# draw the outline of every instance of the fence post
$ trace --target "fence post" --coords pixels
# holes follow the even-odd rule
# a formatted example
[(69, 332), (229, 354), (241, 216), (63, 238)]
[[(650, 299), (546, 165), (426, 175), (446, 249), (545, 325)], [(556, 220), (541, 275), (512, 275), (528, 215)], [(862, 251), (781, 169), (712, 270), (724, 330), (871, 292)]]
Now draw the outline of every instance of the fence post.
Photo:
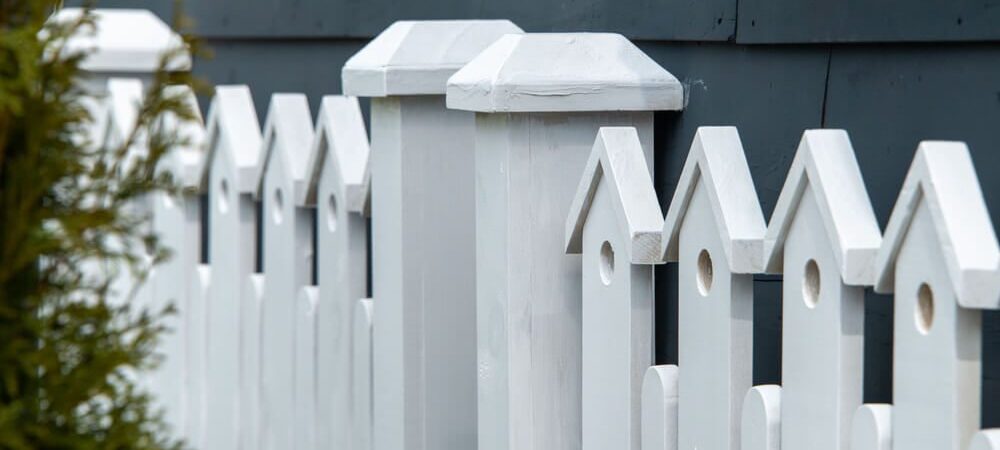
[(782, 334), (787, 338), (782, 340), (781, 445), (785, 449), (844, 450), (849, 445), (851, 420), (862, 400), (863, 335), (864, 329), (864, 286), (874, 283), (874, 259), (881, 242), (880, 231), (847, 133), (842, 130), (808, 130), (803, 135), (765, 236), (764, 245), (765, 269), (770, 273), (783, 273)]
[(474, 115), (446, 109), (444, 97), (446, 78), (501, 35), (522, 31), (508, 21), (395, 22), (347, 62), (343, 70), (344, 94), (373, 97), (371, 109), (372, 238), (374, 317), (374, 446), (381, 450), (474, 450), (476, 439), (475, 229), (474, 214)]
[(448, 80), (448, 107), (476, 112), (476, 252), (479, 395), (479, 445), (481, 450), (535, 449), (558, 450), (581, 448), (581, 257), (564, 253), (565, 226), (570, 203), (600, 126), (634, 126), (648, 167), (652, 166), (653, 110), (680, 110), (683, 102), (681, 84), (621, 35), (597, 33), (505, 35)]
[(753, 274), (761, 272), (763, 239), (765, 230), (763, 217), (737, 130), (732, 127), (699, 127), (665, 219), (662, 244), (665, 260), (678, 262), (679, 295), (678, 364), (681, 369), (679, 381), (679, 449), (739, 449), (742, 402), (752, 382), (752, 328)]
[(649, 367), (644, 378), (642, 387), (641, 414), (641, 450), (678, 450), (677, 432), (678, 392), (677, 388), (678, 374), (678, 367), (674, 365), (660, 365)]
[(265, 123), (263, 143), (257, 164), (258, 174), (256, 197), (262, 204), (260, 221), (262, 268), (264, 284), (260, 334), (260, 389), (261, 395), (260, 438), (262, 449), (280, 449), (295, 448), (294, 403), (295, 355), (295, 300), (301, 287), (311, 284), (312, 264), (313, 210), (299, 207), (295, 200), (307, 184), (305, 171), (312, 139), (313, 128), (307, 98), (301, 94), (273, 94)]
[(296, 201), (303, 206), (316, 208), (316, 260), (317, 308), (315, 316), (315, 334), (311, 338), (315, 343), (315, 413), (317, 448), (350, 448), (355, 428), (352, 424), (352, 364), (352, 328), (357, 300), (367, 294), (367, 213), (369, 184), (368, 173), (369, 143), (357, 98), (340, 96), (326, 96), (322, 99), (306, 172), (307, 187)]
[(741, 413), (740, 450), (778, 450), (782, 448), (781, 435), (783, 424), (780, 419), (783, 412), (783, 387), (776, 385), (760, 385), (752, 388), (748, 391), (744, 399)]
[(892, 405), (886, 404), (864, 404), (857, 409), (851, 424), (851, 450), (890, 450), (892, 446), (891, 417)]
[(960, 142), (925, 141), (920, 144), (886, 228), (884, 240), (876, 261), (876, 292), (894, 292), (894, 323), (892, 436), (893, 448), (899, 450), (964, 450), (980, 425), (982, 309), (997, 309), (1000, 251), (967, 146)]
[[(192, 268), (198, 266), (200, 245), (200, 211), (197, 190), (203, 155), (204, 126), (199, 115), (195, 122), (182, 122), (172, 115), (165, 117), (159, 126), (187, 141), (183, 147), (176, 148), (162, 158), (157, 171), (170, 174), (180, 190), (176, 195), (166, 192), (155, 192), (152, 197), (152, 227), (164, 247), (173, 251), (170, 259), (153, 268), (149, 282), (152, 292), (151, 308), (156, 312), (173, 303), (176, 313), (168, 317), (161, 323), (168, 329), (161, 337), (159, 349), (164, 358), (155, 372), (151, 375), (155, 398), (163, 407), (165, 420), (173, 432), (183, 436), (184, 406), (184, 377), (186, 369), (185, 339), (189, 332), (188, 325), (189, 303), (195, 287)], [(186, 85), (169, 88), (166, 94), (180, 96), (197, 115), (198, 109), (194, 94)]]
[(353, 391), (352, 402), (352, 419), (350, 423), (353, 429), (351, 446), (353, 450), (372, 450), (373, 427), (372, 400), (373, 396), (372, 383), (373, 360), (372, 347), (373, 304), (372, 299), (361, 299), (354, 310), (352, 362), (352, 387)]
[(646, 370), (653, 362), (653, 264), (659, 263), (659, 242), (663, 221), (650, 173), (636, 129), (627, 127), (603, 127), (599, 131), (570, 207), (565, 229), (566, 254), (582, 254), (582, 450), (617, 448), (639, 450), (640, 440), (641, 387)]
[[(250, 372), (241, 363), (241, 352), (251, 348), (257, 351), (257, 342), (246, 338), (247, 329), (241, 318), (250, 304), (246, 303), (246, 277), (254, 271), (257, 247), (255, 232), (256, 207), (253, 200), (257, 160), (261, 144), (260, 128), (249, 89), (245, 86), (217, 86), (209, 110), (206, 131), (207, 151), (200, 177), (200, 188), (205, 197), (204, 212), (207, 216), (207, 242), (203, 243), (203, 260), (211, 269), (213, 279), (204, 308), (210, 324), (206, 331), (207, 384), (206, 421), (214, 425), (207, 430), (206, 448), (230, 450), (240, 447), (240, 430), (257, 430), (253, 414), (257, 411), (256, 384), (247, 389)], [(243, 448), (251, 448), (258, 441), (254, 438), (243, 441)]]

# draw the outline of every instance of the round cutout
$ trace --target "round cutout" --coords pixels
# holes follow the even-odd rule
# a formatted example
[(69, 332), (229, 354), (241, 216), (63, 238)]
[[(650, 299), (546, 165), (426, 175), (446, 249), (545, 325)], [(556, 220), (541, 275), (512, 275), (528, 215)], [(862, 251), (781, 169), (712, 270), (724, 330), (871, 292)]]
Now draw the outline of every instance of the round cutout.
[(615, 258), (614, 251), (611, 245), (607, 240), (602, 245), (600, 251), (600, 276), (604, 285), (610, 285), (614, 273), (615, 263)]
[(275, 190), (273, 196), (273, 203), (272, 213), (273, 219), (275, 223), (281, 223), (283, 219), (283, 195), (282, 190), (279, 188)]
[(699, 254), (697, 262), (697, 283), (699, 291), (702, 296), (707, 296), (711, 290), (713, 279), (713, 263), (710, 255), (708, 251), (703, 249)]
[(220, 182), (218, 195), (217, 198), (217, 202), (218, 208), (221, 213), (225, 213), (228, 211), (229, 187), (227, 180), (223, 178)]
[(933, 293), (930, 287), (927, 283), (922, 283), (918, 289), (917, 298), (917, 304), (915, 310), (915, 324), (918, 331), (922, 334), (927, 335), (932, 327), (934, 315), (934, 302)]
[(337, 227), (338, 213), (338, 207), (336, 197), (335, 195), (331, 194), (328, 199), (327, 206), (327, 226), (330, 232), (335, 231)]
[(806, 264), (803, 276), (802, 285), (802, 293), (805, 304), (811, 309), (816, 307), (820, 296), (821, 280), (819, 268), (815, 260), (810, 259)]

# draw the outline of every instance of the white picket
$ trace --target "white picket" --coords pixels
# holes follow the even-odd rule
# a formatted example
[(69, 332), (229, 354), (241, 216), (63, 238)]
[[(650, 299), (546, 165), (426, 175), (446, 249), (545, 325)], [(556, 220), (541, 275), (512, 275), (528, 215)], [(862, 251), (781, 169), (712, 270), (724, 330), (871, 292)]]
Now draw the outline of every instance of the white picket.
[(864, 286), (873, 284), (874, 258), (881, 242), (881, 235), (847, 133), (842, 130), (808, 130), (803, 135), (765, 236), (764, 251), (766, 270), (772, 273), (783, 273), (782, 334), (791, 338), (782, 340), (781, 443), (785, 449), (848, 450), (851, 420), (862, 400), (862, 385), (864, 310)]
[(369, 201), (369, 179), (368, 174), (369, 144), (359, 104), (355, 97), (327, 96), (322, 99), (306, 173), (308, 185), (296, 202), (305, 207), (316, 207), (316, 269), (318, 290), (315, 343), (317, 448), (350, 448), (356, 428), (352, 426), (353, 384), (352, 353), (354, 311), (358, 299), (366, 295), (368, 268), (366, 215)]
[(404, 21), (393, 24), (346, 62), (342, 73), (345, 94), (373, 97), (371, 105), (372, 237), (374, 329), (374, 446), (380, 450), (474, 450), (477, 437), (475, 301), (475, 247), (476, 237), (474, 191), (474, 114), (445, 108), (445, 82), (452, 73), (503, 34), (522, 31), (508, 21)]
[(891, 417), (892, 405), (886, 404), (864, 404), (857, 409), (851, 423), (851, 450), (891, 450), (892, 446)]
[(979, 432), (974, 436), (968, 449), (969, 450), (1000, 450), (1000, 430), (996, 429), (991, 429), (989, 430), (983, 430)]
[(295, 306), (294, 335), (294, 350), (293, 395), (294, 413), (292, 418), (293, 430), (293, 449), (316, 449), (316, 439), (318, 428), (316, 417), (318, 403), (317, 392), (318, 379), (317, 374), (317, 340), (319, 292), (317, 286), (304, 286), (300, 290)]
[(679, 449), (740, 449), (740, 425), (743, 398), (751, 387), (753, 274), (761, 271), (765, 224), (738, 133), (733, 127), (699, 127), (665, 219), (662, 244), (664, 259), (678, 262), (678, 319), (679, 399)]
[(751, 388), (745, 396), (741, 415), (740, 446), (740, 450), (778, 450), (783, 448), (782, 435), (783, 423), (781, 419), (784, 408), (783, 402), (784, 398), (783, 387), (775, 385), (762, 385)]
[(678, 367), (674, 365), (659, 365), (649, 367), (644, 378), (642, 388), (641, 415), (641, 450), (678, 450), (677, 428), (678, 406)]
[(210, 295), (212, 283), (212, 267), (200, 264), (193, 268), (194, 290), (188, 302), (188, 309), (185, 315), (187, 333), (185, 337), (185, 376), (182, 380), (185, 384), (184, 415), (184, 430), (183, 437), (187, 444), (195, 448), (206, 448), (206, 430), (212, 428), (207, 421), (207, 354), (206, 349), (207, 331), (210, 327), (206, 308), (210, 303)]
[(238, 427), (241, 449), (262, 449), (260, 438), (260, 426), (262, 418), (262, 408), (260, 383), (262, 370), (261, 347), (261, 326), (263, 310), (265, 280), (263, 274), (251, 273), (245, 278), (239, 311), (240, 317), (240, 388), (239, 392), (240, 406), (240, 421)]
[[(653, 109), (676, 110), (682, 108), (682, 89), (678, 81), (620, 34), (580, 33), (506, 35), (481, 53), (448, 80), (447, 106), (476, 112), (475, 173), (477, 316), (479, 391), (479, 450), (537, 449), (556, 450), (576, 449), (581, 447), (581, 257), (565, 254), (563, 243), (567, 213), (597, 131), (602, 126), (635, 126), (648, 167), (652, 167)], [(376, 311), (385, 300), (376, 291)], [(376, 383), (376, 396), (384, 395)], [(381, 323), (376, 315), (376, 331)]]
[(260, 230), (263, 236), (261, 246), (264, 287), (260, 329), (260, 414), (259, 431), (261, 450), (278, 450), (294, 448), (295, 310), (295, 300), (301, 287), (309, 284), (312, 271), (312, 229), (314, 222), (312, 211), (298, 207), (295, 201), (299, 191), (306, 189), (306, 168), (313, 130), (307, 99), (301, 94), (273, 94), (265, 123), (263, 142), (257, 165), (258, 175), (257, 199), (262, 202)]
[(892, 443), (895, 450), (964, 450), (980, 425), (982, 329), (981, 309), (997, 309), (999, 276), (1000, 250), (967, 147), (961, 142), (924, 141), (920, 144), (890, 218), (876, 262), (876, 292), (895, 292), (894, 305)]
[[(261, 144), (260, 128), (250, 91), (246, 86), (217, 86), (209, 109), (206, 132), (206, 152), (199, 179), (201, 191), (205, 194), (208, 233), (207, 254), (214, 282), (209, 292), (206, 312), (209, 322), (205, 352), (207, 356), (207, 403), (206, 420), (213, 425), (206, 430), (206, 448), (225, 450), (240, 448), (240, 430), (257, 429), (247, 414), (256, 411), (256, 394), (250, 395), (244, 379), (250, 374), (241, 361), (241, 351), (256, 351), (256, 342), (248, 342), (241, 336), (248, 331), (242, 321), (246, 278), (254, 270), (256, 255), (255, 223), (256, 207), (252, 199), (258, 155)], [(258, 439), (243, 439), (243, 448), (251, 448)]]
[(356, 306), (352, 329), (353, 338), (352, 359), (352, 404), (351, 415), (352, 439), (350, 448), (354, 450), (371, 450), (373, 438), (373, 392), (372, 388), (373, 362), (372, 330), (373, 322), (373, 299), (361, 299)]

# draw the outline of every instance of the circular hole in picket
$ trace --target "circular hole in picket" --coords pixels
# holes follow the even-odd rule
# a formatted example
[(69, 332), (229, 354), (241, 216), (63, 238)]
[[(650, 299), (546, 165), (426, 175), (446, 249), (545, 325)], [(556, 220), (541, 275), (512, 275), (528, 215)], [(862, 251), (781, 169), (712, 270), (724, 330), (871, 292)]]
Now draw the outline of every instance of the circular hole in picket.
[(335, 195), (331, 194), (328, 199), (327, 206), (327, 225), (330, 232), (335, 231), (337, 227), (338, 215), (338, 206), (337, 201)]
[(821, 284), (821, 280), (819, 268), (815, 260), (811, 259), (806, 263), (802, 283), (802, 293), (804, 301), (807, 307), (811, 308), (815, 308), (819, 300)]
[(217, 204), (218, 208), (221, 213), (225, 213), (228, 211), (229, 191), (229, 187), (227, 179), (221, 179), (219, 186), (219, 190), (217, 198)]
[(274, 222), (280, 224), (283, 219), (283, 195), (282, 190), (279, 188), (275, 190), (273, 196), (273, 201), (272, 214)]
[(614, 273), (615, 265), (615, 258), (614, 251), (611, 245), (607, 240), (602, 245), (600, 251), (600, 274), (603, 284), (610, 285)]
[(917, 296), (917, 304), (915, 310), (915, 322), (917, 329), (920, 333), (925, 335), (929, 333), (933, 323), (934, 313), (934, 298), (933, 293), (930, 287), (927, 283), (922, 283), (918, 289)]
[(697, 281), (698, 289), (702, 296), (707, 296), (711, 289), (713, 281), (713, 264), (712, 259), (708, 251), (703, 249), (698, 255), (697, 266)]

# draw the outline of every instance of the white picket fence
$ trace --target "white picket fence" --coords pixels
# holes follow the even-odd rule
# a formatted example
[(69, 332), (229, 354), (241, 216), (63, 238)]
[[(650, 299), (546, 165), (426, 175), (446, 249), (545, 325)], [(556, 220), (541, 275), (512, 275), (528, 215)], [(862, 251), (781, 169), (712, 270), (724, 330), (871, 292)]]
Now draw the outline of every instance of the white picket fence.
[[(684, 109), (681, 83), (622, 36), (611, 34), (526, 34), (508, 21), (396, 22), (345, 64), (343, 92), (371, 98), (371, 147), (356, 97), (324, 96), (314, 123), (302, 94), (274, 94), (262, 129), (246, 86), (217, 86), (205, 124), (184, 127), (194, 142), (163, 165), (183, 183), (185, 195), (148, 198), (153, 226), (175, 253), (134, 301), (147, 306), (175, 302), (180, 312), (162, 346), (166, 364), (145, 379), (176, 430), (198, 449), (533, 450), (679, 449), (893, 450), (1000, 449), (1000, 431), (980, 431), (982, 310), (1000, 308), (1000, 251), (968, 150), (962, 142), (924, 141), (918, 148), (884, 235), (878, 227), (847, 131), (805, 130), (770, 223), (765, 224), (738, 132), (732, 127), (699, 128), (664, 219), (652, 183), (653, 111)], [(895, 295), (892, 405), (861, 404), (864, 290), (868, 287)], [(753, 278), (760, 273), (783, 274), (782, 386), (751, 386)], [(653, 367), (653, 264), (678, 263), (679, 364)], [(142, 82), (106, 77), (122, 70), (92, 69), (94, 83), (109, 91), (97, 111), (110, 134), (129, 129)], [(101, 29), (156, 19), (146, 13), (102, 11)], [(371, 221), (372, 299), (366, 298), (369, 216)], [(198, 264), (201, 245), (207, 246), (208, 263)]]

